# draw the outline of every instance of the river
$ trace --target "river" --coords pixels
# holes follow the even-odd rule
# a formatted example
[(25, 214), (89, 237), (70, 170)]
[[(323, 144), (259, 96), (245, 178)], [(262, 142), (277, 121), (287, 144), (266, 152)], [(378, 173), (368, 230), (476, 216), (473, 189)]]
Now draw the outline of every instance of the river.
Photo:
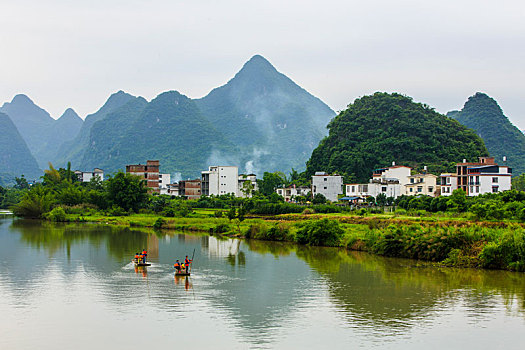
[[(224, 349), (268, 348), (287, 349), (323, 348), (340, 349), (358, 348), (417, 349), (522, 349), (525, 338), (525, 274), (502, 271), (438, 268), (410, 260), (390, 259), (332, 248), (319, 248), (269, 242), (222, 239), (205, 235), (187, 235), (180, 233), (156, 233), (92, 224), (54, 224), (0, 217), (0, 349), (161, 349), (165, 348)], [(192, 254), (196, 250), (192, 276), (188, 278), (174, 278), (173, 261)], [(153, 266), (136, 270), (129, 259), (144, 247)]]

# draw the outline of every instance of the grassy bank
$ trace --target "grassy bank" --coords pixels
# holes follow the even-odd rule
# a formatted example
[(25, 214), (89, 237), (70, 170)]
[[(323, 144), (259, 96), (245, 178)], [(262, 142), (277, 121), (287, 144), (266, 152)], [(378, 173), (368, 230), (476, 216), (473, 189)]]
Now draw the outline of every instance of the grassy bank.
[(439, 215), (415, 217), (392, 214), (377, 214), (366, 216), (336, 213), (332, 214), (288, 214), (268, 216), (247, 217), (242, 220), (217, 217), (216, 210), (210, 209), (194, 210), (188, 217), (163, 217), (153, 214), (134, 214), (127, 216), (106, 216), (95, 213), (90, 215), (66, 214), (64, 221), (77, 222), (95, 222), (105, 224), (185, 231), (195, 231), (230, 236), (263, 240), (295, 242), (302, 244), (328, 246), (340, 246), (353, 250), (364, 251), (384, 256), (408, 258), (431, 261), (447, 266), (501, 269), (525, 271), (525, 230), (522, 224), (512, 222), (482, 221), (471, 221), (464, 217)]

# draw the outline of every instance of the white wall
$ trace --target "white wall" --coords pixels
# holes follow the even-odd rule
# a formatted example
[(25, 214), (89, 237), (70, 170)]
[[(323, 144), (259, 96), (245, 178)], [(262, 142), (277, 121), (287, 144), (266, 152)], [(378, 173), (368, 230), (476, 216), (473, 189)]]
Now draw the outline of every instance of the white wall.
[(313, 175), (312, 178), (312, 191), (313, 195), (320, 193), (324, 195), (328, 200), (333, 202), (338, 200), (338, 195), (343, 193), (343, 189), (342, 176), (334, 175), (336, 176), (324, 175)]

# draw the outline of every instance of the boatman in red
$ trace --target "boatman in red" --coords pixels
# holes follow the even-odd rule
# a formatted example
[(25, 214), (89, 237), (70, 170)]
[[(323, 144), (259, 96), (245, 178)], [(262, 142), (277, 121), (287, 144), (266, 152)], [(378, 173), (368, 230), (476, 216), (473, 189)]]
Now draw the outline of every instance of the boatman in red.
[(192, 262), (193, 261), (189, 259), (187, 255), (184, 261), (184, 265), (186, 270), (186, 273), (189, 273), (189, 269), (190, 265)]
[(138, 264), (140, 261), (140, 257), (139, 253), (136, 253), (135, 256), (134, 260), (136, 261), (134, 262)]
[(147, 253), (147, 252), (144, 248), (142, 252), (143, 258), (143, 263), (146, 263)]

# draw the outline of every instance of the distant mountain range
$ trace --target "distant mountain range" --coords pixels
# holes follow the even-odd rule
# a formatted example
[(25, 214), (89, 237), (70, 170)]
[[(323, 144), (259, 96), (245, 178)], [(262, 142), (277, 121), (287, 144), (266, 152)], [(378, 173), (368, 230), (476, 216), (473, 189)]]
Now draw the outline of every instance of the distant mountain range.
[(83, 123), (82, 119), (71, 108), (67, 109), (59, 119), (55, 120), (43, 109), (37, 106), (33, 101), (23, 94), (15, 96), (11, 102), (4, 103), (0, 110), (9, 116), (25, 141), (31, 152), (37, 161), (40, 168), (47, 168), (50, 160), (54, 159), (57, 148), (65, 141), (70, 140), (76, 136)]
[[(149, 159), (160, 159), (162, 171), (186, 178), (197, 176), (210, 165), (238, 165), (240, 172), (257, 173), (278, 171), (303, 170), (308, 159), (307, 171), (343, 171), (360, 180), (367, 179), (372, 168), (387, 165), (392, 161), (431, 165), (435, 171), (447, 168), (447, 163), (487, 154), (482, 141), (473, 133), (454, 121), (430, 110), (401, 95), (380, 93), (358, 99), (329, 124), (330, 134), (326, 139), (328, 122), (336, 115), (328, 106), (278, 71), (262, 56), (256, 55), (250, 59), (232, 79), (200, 99), (191, 99), (175, 91), (163, 92), (151, 101), (119, 91), (111, 95), (99, 110), (82, 120), (72, 109), (67, 109), (59, 119), (55, 120), (25, 95), (18, 95), (0, 108), (10, 119), (18, 131), (12, 129), (4, 116), (5, 131), (2, 136), (19, 134), (23, 142), (16, 141), (6, 149), (20, 155), (17, 159), (26, 159), (27, 167), (20, 167), (20, 161), (7, 157), (2, 158), (4, 168), (18, 177), (22, 172), (33, 174), (47, 167), (49, 160), (56, 167), (65, 167), (70, 160), (73, 169), (88, 170), (98, 167), (110, 173), (133, 163), (143, 163)], [(485, 140), (489, 152), (497, 157), (507, 156), (516, 173), (525, 171), (525, 136), (508, 121), (495, 101), (483, 94), (475, 94), (465, 105), (464, 110), (450, 112), (449, 116), (474, 129)], [(32, 156), (38, 162), (37, 166), (30, 160)], [(22, 145), (30, 150), (29, 158)]]
[(23, 173), (28, 180), (36, 179), (42, 174), (36, 161), (12, 120), (5, 114), (0, 112), (0, 178), (8, 183), (15, 176), (20, 177)]
[(461, 111), (452, 111), (447, 114), (450, 117), (455, 119), (462, 124), (474, 130), (484, 141), (490, 155), (495, 157), (498, 164), (503, 164), (503, 157), (505, 156), (507, 160), (507, 164), (513, 169), (513, 174), (518, 175), (525, 172), (525, 135), (515, 126), (507, 118), (498, 104), (494, 99), (483, 93), (479, 92), (469, 98)]
[[(124, 169), (126, 164), (144, 162), (148, 159), (160, 159), (162, 172), (177, 173), (184, 177), (200, 176), (200, 171), (214, 164), (239, 165), (241, 172), (288, 171), (293, 167), (301, 170), (316, 145), (326, 133), (326, 125), (335, 114), (328, 106), (279, 72), (262, 56), (257, 55), (250, 59), (226, 85), (213, 90), (204, 98), (193, 100), (175, 91), (162, 93), (150, 102), (120, 91), (112, 95), (100, 109), (77, 123), (70, 109), (57, 122), (25, 96), (17, 95), (11, 103), (6, 103), (2, 108), (14, 121), (42, 168), (47, 168), (47, 162), (51, 161), (56, 167), (65, 167), (69, 160), (74, 169), (88, 170), (98, 166), (108, 172)], [(62, 119), (70, 121), (60, 123)]]

